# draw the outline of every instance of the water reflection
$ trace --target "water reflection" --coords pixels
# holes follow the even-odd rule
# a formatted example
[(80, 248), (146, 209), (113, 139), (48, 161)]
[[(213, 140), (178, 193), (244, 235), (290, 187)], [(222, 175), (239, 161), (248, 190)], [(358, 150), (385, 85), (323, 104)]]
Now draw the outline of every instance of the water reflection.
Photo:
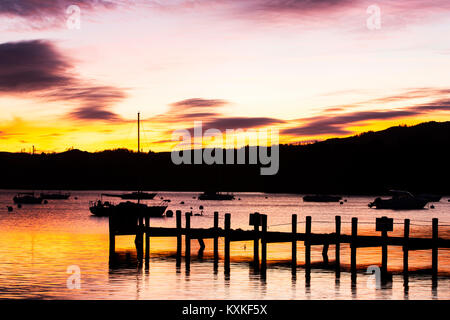
[[(411, 272), (405, 279), (401, 273), (403, 269), (402, 248), (389, 248), (389, 269), (394, 274), (391, 283), (379, 289), (367, 288), (368, 275), (361, 271), (362, 265), (379, 264), (380, 249), (358, 248), (358, 277), (352, 282), (350, 270), (350, 248), (346, 245), (341, 245), (342, 272), (330, 261), (322, 265), (317, 262), (325, 259), (322, 246), (311, 247), (312, 270), (304, 270), (304, 246), (300, 242), (298, 246), (298, 267), (293, 270), (290, 263), (291, 244), (268, 244), (266, 273), (256, 272), (253, 263), (253, 242), (231, 243), (230, 269), (226, 272), (223, 257), (223, 238), (219, 242), (219, 254), (215, 258), (213, 241), (205, 240), (205, 248), (201, 249), (196, 241), (192, 241), (192, 258), (190, 268), (186, 269), (182, 251), (177, 249), (177, 238), (151, 238), (152, 251), (148, 260), (139, 259), (133, 237), (125, 236), (116, 238), (117, 253), (110, 257), (108, 250), (108, 220), (91, 218), (87, 206), (90, 199), (96, 196), (91, 192), (80, 192), (78, 201), (52, 202), (44, 206), (23, 207), (12, 214), (0, 211), (0, 282), (2, 286), (0, 298), (123, 299), (258, 299), (335, 299), (450, 299), (450, 250), (439, 250), (439, 279), (433, 279), (429, 273), (417, 270), (430, 268), (431, 256), (428, 251), (410, 251), (410, 261)], [(265, 200), (262, 194), (241, 194), (239, 203), (219, 203), (209, 208), (205, 204), (205, 215), (210, 211), (232, 212), (233, 217), (231, 223), (233, 228), (248, 228), (248, 213), (254, 211), (268, 213), (269, 223), (290, 223), (292, 213), (313, 216), (312, 232), (334, 232), (334, 215), (342, 215), (342, 233), (349, 233), (348, 223), (352, 216), (358, 216), (362, 222), (374, 220), (373, 211), (368, 212), (366, 198), (353, 197), (343, 206), (314, 205), (302, 204), (294, 195), (277, 195)], [(77, 291), (66, 288), (67, 268), (71, 264), (79, 266), (82, 273), (82, 288)], [(411, 235), (429, 237), (431, 230), (430, 225), (422, 226), (415, 225), (415, 220), (430, 221), (429, 211), (413, 213)], [(433, 213), (439, 216), (441, 221), (450, 223), (450, 203), (439, 203)], [(194, 206), (190, 193), (164, 193), (163, 197), (174, 199), (173, 204), (184, 200), (187, 206)], [(212, 227), (212, 220), (205, 216), (192, 218), (192, 227)], [(175, 227), (175, 219), (152, 220), (152, 226)], [(0, 206), (11, 200), (9, 194), (0, 192)], [(290, 231), (290, 226), (269, 227), (271, 231)], [(374, 234), (373, 230), (362, 223), (360, 233)], [(449, 227), (438, 234), (444, 238), (450, 237)], [(317, 220), (331, 220), (331, 224), (313, 224)], [(395, 226), (394, 234), (402, 234), (402, 229)], [(404, 219), (407, 213), (399, 212), (398, 219)], [(299, 232), (303, 231), (303, 225), (299, 225)], [(332, 258), (333, 244), (329, 249)]]

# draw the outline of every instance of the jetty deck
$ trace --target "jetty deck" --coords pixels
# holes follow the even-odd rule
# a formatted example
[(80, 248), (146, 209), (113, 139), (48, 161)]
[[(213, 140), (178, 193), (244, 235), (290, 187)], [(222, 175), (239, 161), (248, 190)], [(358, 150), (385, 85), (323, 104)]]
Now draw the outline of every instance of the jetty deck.
[[(388, 269), (388, 246), (400, 246), (403, 250), (403, 275), (407, 279), (409, 273), (408, 258), (409, 251), (416, 250), (432, 250), (432, 267), (431, 271), (433, 286), (437, 286), (438, 266), (438, 250), (442, 248), (450, 248), (450, 239), (439, 238), (438, 233), (439, 224), (437, 218), (432, 218), (432, 238), (418, 238), (410, 237), (410, 219), (404, 219), (404, 233), (402, 237), (396, 236), (388, 236), (388, 232), (393, 230), (393, 219), (382, 217), (376, 219), (376, 230), (380, 232), (380, 236), (358, 235), (358, 218), (352, 218), (350, 235), (341, 234), (341, 216), (335, 216), (335, 233), (311, 233), (312, 220), (310, 216), (306, 217), (304, 233), (297, 232), (298, 221), (296, 213), (292, 215), (291, 226), (291, 232), (267, 231), (267, 215), (258, 213), (249, 214), (249, 223), (253, 226), (253, 230), (231, 229), (231, 214), (226, 213), (224, 217), (224, 228), (219, 228), (219, 213), (214, 211), (214, 225), (210, 228), (191, 228), (191, 212), (185, 212), (185, 226), (182, 228), (182, 211), (176, 211), (176, 228), (154, 227), (150, 226), (150, 218), (145, 216), (136, 217), (135, 221), (124, 225), (122, 220), (112, 215), (109, 219), (110, 247), (110, 255), (115, 253), (115, 237), (121, 235), (136, 235), (135, 241), (138, 255), (143, 260), (145, 238), (145, 260), (149, 261), (150, 251), (150, 237), (177, 237), (177, 266), (181, 264), (183, 236), (185, 244), (184, 257), (186, 269), (189, 270), (191, 257), (191, 239), (199, 242), (201, 251), (205, 249), (204, 239), (213, 239), (214, 265), (216, 269), (219, 261), (219, 238), (224, 238), (223, 255), (224, 270), (225, 274), (230, 274), (230, 243), (236, 241), (253, 241), (253, 267), (260, 272), (262, 277), (265, 277), (267, 266), (267, 244), (274, 243), (291, 243), (292, 247), (291, 260), (292, 273), (295, 274), (298, 267), (297, 262), (297, 242), (303, 242), (304, 246), (306, 276), (308, 277), (311, 269), (311, 246), (322, 246), (322, 253), (324, 264), (328, 264), (328, 249), (331, 244), (335, 246), (335, 261), (334, 265), (337, 277), (341, 273), (340, 254), (340, 244), (349, 244), (351, 249), (351, 266), (352, 282), (356, 282), (357, 266), (357, 248), (382, 247), (382, 254), (381, 275), (383, 279), (389, 279)], [(261, 247), (261, 257), (259, 256)]]

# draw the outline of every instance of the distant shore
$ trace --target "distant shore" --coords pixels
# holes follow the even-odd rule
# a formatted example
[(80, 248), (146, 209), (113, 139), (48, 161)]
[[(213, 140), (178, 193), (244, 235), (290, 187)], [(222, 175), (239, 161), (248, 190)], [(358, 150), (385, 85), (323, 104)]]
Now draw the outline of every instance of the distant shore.
[[(240, 164), (227, 165), (213, 164), (190, 165), (186, 164), (178, 165), (172, 164), (170, 152), (154, 153), (138, 153), (122, 149), (91, 153), (78, 150), (71, 150), (61, 153), (43, 154), (9, 153), (0, 151), (0, 166), (3, 170), (0, 181), (1, 189), (53, 190), (159, 190), (203, 192), (207, 190), (241, 192), (256, 192), (302, 194), (371, 195), (384, 195), (393, 189), (419, 193), (442, 195), (450, 195), (450, 161), (447, 148), (450, 143), (450, 122), (429, 122), (410, 127), (400, 126), (376, 132), (370, 132), (347, 138), (333, 139), (306, 145), (280, 145), (279, 160), (279, 172), (275, 175), (260, 175), (260, 165)], [(250, 149), (255, 147), (245, 147), (247, 157)]]

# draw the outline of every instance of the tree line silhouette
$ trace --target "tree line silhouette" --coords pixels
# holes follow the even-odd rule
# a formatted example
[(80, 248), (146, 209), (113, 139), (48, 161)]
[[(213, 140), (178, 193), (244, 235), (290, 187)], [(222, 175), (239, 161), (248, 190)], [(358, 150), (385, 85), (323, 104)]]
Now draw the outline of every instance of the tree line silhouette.
[[(345, 138), (336, 138), (305, 145), (280, 145), (279, 171), (275, 176), (260, 176), (260, 165), (241, 164), (227, 165), (184, 165), (172, 164), (170, 152), (153, 153), (137, 153), (124, 149), (110, 150), (92, 153), (74, 149), (60, 153), (44, 154), (10, 153), (0, 152), (0, 164), (3, 169), (0, 181), (0, 188), (9, 189), (26, 189), (117, 190), (153, 190), (198, 191), (212, 190), (221, 191), (253, 191), (287, 193), (362, 194), (384, 194), (390, 189), (400, 189), (415, 192), (450, 194), (450, 174), (448, 150), (450, 145), (450, 122), (427, 122), (412, 127), (399, 126), (376, 132), (369, 132)], [(246, 160), (251, 147), (246, 146)]]

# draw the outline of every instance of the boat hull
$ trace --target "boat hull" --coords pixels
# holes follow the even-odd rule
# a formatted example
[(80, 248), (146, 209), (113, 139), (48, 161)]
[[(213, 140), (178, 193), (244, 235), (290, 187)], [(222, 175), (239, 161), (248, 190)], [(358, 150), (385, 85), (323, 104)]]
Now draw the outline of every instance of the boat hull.
[(143, 193), (135, 194), (137, 193), (133, 193), (129, 194), (124, 194), (120, 196), (121, 199), (128, 200), (136, 200), (140, 199), (145, 200), (153, 200), (156, 195), (156, 193)]
[(417, 199), (399, 199), (395, 200), (391, 199), (380, 199), (373, 202), (369, 205), (372, 209), (373, 206), (375, 209), (380, 209), (403, 210), (414, 210), (423, 209), (428, 202), (427, 200)]
[(133, 215), (138, 216), (159, 217), (163, 216), (167, 206), (147, 206), (143, 204), (139, 204), (127, 202), (116, 205), (96, 205), (89, 207), (90, 211), (93, 215), (98, 216), (104, 217), (114, 215), (127, 215), (131, 216)]
[(198, 196), (198, 200), (234, 200), (235, 198), (235, 196), (234, 195), (230, 193), (210, 192), (204, 192)]
[(70, 194), (47, 194), (41, 193), (40, 197), (43, 199), (54, 200), (65, 200), (69, 198), (70, 196)]
[(313, 195), (309, 196), (304, 196), (303, 199), (304, 202), (338, 202), (343, 199), (341, 198), (343, 197), (335, 196), (326, 196)]
[(30, 196), (20, 197), (15, 196), (13, 199), (14, 203), (19, 204), (41, 204), (43, 200), (42, 198), (38, 198)]

